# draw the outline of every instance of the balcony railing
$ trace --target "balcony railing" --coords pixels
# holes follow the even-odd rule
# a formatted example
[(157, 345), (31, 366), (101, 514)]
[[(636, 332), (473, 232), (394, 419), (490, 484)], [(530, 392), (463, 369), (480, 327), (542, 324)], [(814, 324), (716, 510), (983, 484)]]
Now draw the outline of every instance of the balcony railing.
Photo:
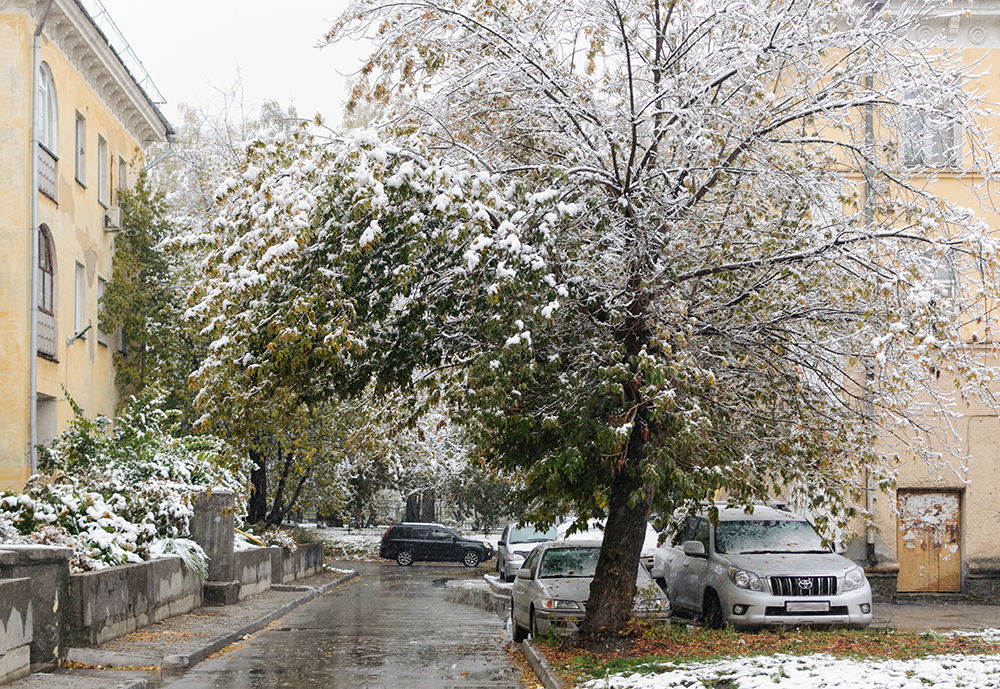
[(54, 201), (58, 201), (56, 193), (57, 185), (58, 160), (55, 155), (50, 152), (44, 146), (38, 145), (39, 178), (39, 191), (46, 196)]
[(55, 359), (57, 353), (56, 332), (56, 322), (54, 316), (38, 309), (36, 309), (37, 324), (38, 328), (37, 335), (37, 354)]

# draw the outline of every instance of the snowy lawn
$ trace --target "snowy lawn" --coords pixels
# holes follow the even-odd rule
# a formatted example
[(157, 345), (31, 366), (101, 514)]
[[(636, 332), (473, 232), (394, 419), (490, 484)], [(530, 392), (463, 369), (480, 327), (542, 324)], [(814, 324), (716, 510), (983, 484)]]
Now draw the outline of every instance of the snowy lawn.
[(305, 524), (299, 525), (315, 533), (316, 537), (325, 543), (325, 560), (335, 560), (377, 561), (381, 539), (385, 527), (379, 527), (348, 530), (340, 527), (318, 528)]
[(867, 689), (970, 688), (983, 689), (1000, 687), (1000, 630), (942, 635), (884, 630), (802, 630), (764, 631), (756, 633), (718, 632), (696, 629), (686, 631), (676, 626), (666, 630), (649, 630), (633, 639), (630, 648), (611, 653), (565, 652), (543, 643), (541, 648), (560, 674), (574, 677), (572, 686), (595, 689), (843, 689), (863, 687)]

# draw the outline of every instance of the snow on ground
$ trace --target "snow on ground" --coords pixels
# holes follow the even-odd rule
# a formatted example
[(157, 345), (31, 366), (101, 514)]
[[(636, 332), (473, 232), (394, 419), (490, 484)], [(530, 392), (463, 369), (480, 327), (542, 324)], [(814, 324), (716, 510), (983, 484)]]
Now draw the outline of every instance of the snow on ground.
[[(681, 665), (665, 664), (657, 674), (614, 675), (604, 679), (590, 681), (582, 685), (591, 689), (663, 689), (722, 686), (738, 689), (904, 689), (948, 688), (993, 689), (1000, 686), (1000, 656), (982, 655), (946, 655), (910, 660), (862, 661), (819, 654), (803, 656), (782, 655), (732, 659), (712, 662), (692, 662)], [(999, 630), (988, 630), (993, 635)]]

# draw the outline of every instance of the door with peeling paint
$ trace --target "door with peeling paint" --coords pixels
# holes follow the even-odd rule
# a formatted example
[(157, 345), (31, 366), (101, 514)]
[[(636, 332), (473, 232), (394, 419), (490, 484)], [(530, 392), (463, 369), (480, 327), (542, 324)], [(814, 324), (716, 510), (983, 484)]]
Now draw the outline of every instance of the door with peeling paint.
[(957, 592), (961, 590), (960, 512), (960, 496), (958, 492), (899, 491), (899, 528), (897, 542), (899, 569), (897, 588), (900, 592)]

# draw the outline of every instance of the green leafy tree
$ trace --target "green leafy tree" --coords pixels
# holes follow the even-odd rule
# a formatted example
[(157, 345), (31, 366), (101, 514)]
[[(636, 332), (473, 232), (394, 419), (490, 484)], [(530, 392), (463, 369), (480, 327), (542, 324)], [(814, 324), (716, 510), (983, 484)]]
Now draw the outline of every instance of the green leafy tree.
[(123, 217), (121, 232), (115, 236), (112, 277), (101, 299), (99, 329), (119, 345), (115, 360), (116, 380), (123, 407), (131, 397), (142, 395), (148, 387), (163, 390), (165, 406), (183, 411), (187, 429), (193, 420), (192, 404), (194, 393), (188, 382), (188, 375), (201, 363), (196, 335), (188, 331), (183, 320), (182, 297), (174, 280), (175, 260), (161, 245), (171, 234), (164, 193), (154, 190), (147, 175), (141, 174), (133, 188), (118, 190), (118, 201)]

